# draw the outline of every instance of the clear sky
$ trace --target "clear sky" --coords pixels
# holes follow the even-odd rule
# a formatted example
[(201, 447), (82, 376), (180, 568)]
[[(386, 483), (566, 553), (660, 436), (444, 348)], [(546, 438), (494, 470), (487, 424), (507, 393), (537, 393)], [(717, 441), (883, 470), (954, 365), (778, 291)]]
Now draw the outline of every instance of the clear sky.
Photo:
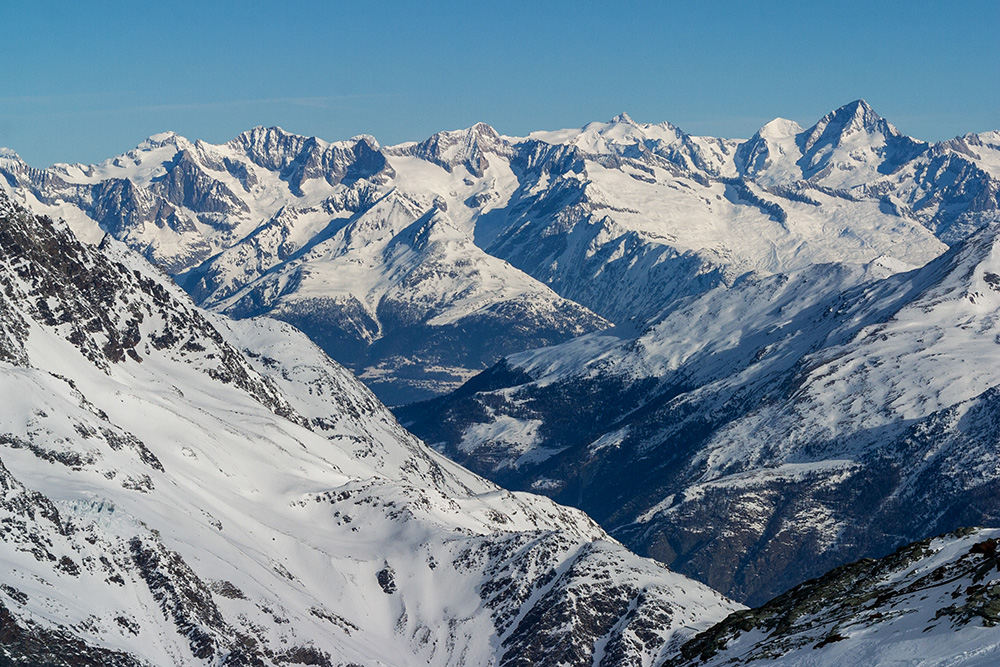
[(439, 130), (466, 127), (483, 120), (508, 135), (580, 125), (625, 111), (640, 122), (670, 121), (690, 133), (743, 138), (777, 115), (809, 125), (837, 106), (862, 97), (903, 132), (927, 141), (1000, 128), (1000, 0), (671, 1), (395, 2), (160, 0), (156, 2), (4, 0), (0, 5), (0, 145), (15, 149), (30, 164), (41, 167), (57, 162), (95, 162), (127, 150), (151, 134), (167, 130), (218, 144), (255, 125), (279, 125), (290, 131), (336, 141), (367, 132), (386, 144), (422, 139)]

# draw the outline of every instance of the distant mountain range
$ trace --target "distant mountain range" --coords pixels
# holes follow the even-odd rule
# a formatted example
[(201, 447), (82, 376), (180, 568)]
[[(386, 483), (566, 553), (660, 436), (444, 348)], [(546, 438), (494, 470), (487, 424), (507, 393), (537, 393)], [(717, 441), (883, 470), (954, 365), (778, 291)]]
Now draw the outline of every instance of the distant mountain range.
[[(7, 406), (0, 418), (0, 560), (0, 655), (32, 664), (393, 664), (737, 664), (756, 659), (859, 665), (917, 652), (931, 663), (992, 664), (1000, 643), (981, 631), (998, 622), (995, 529), (957, 530), (959, 526), (1000, 526), (1000, 373), (1000, 131), (930, 144), (906, 137), (859, 99), (806, 128), (779, 118), (745, 141), (691, 136), (669, 124), (638, 124), (625, 114), (581, 128), (506, 138), (484, 124), (389, 148), (366, 136), (334, 143), (258, 127), (221, 146), (163, 133), (102, 164), (31, 168), (9, 150), (0, 151), (0, 381)], [(326, 354), (354, 371), (376, 396)]]
[(901, 135), (861, 100), (830, 113), (807, 131), (786, 120), (773, 121), (747, 141), (694, 137), (669, 124), (638, 124), (625, 115), (576, 130), (534, 133), (525, 138), (503, 137), (487, 125), (438, 134), (422, 142), (383, 148), (369, 136), (333, 143), (289, 134), (277, 128), (256, 128), (221, 146), (167, 134), (153, 136), (131, 152), (96, 165), (56, 165), (44, 170), (30, 168), (8, 150), (0, 160), (0, 184), (34, 211), (64, 218), (86, 239), (105, 231), (166, 270), (204, 307), (238, 317), (266, 314), (292, 323), (366, 381), (384, 401), (401, 404), (446, 393), (502, 357), (618, 325), (641, 326), (678, 298), (699, 294), (751, 272), (781, 273), (824, 262), (869, 262), (883, 255), (908, 265), (921, 265), (996, 216), (1000, 142), (996, 132), (928, 145)]

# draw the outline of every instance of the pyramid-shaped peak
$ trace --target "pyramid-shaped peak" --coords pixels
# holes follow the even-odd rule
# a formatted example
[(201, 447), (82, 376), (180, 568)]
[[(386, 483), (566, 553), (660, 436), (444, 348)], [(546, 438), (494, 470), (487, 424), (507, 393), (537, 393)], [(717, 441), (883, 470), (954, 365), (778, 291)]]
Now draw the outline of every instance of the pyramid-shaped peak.
[(477, 122), (465, 131), (469, 135), (481, 139), (487, 140), (491, 144), (502, 141), (498, 132), (489, 124), (482, 122)]
[(620, 123), (635, 125), (635, 121), (625, 112), (621, 112), (610, 120), (609, 123), (613, 124)]
[(881, 116), (863, 99), (857, 99), (840, 108), (845, 112), (849, 113), (855, 118), (868, 119), (883, 120)]
[(836, 109), (825, 116), (807, 131), (803, 147), (803, 151), (811, 151), (814, 146), (830, 144), (839, 145), (846, 137), (860, 133), (871, 135), (880, 134), (887, 139), (903, 138), (902, 134), (882, 117), (863, 99), (858, 99)]
[(884, 131), (890, 127), (895, 134), (895, 130), (863, 99), (857, 99), (831, 112), (820, 121), (816, 126), (835, 126), (847, 129), (859, 129)]
[(872, 107), (863, 98), (859, 98), (843, 106), (842, 109), (851, 109), (855, 113), (875, 113)]
[(479, 133), (486, 133), (492, 135), (496, 135), (497, 133), (493, 127), (486, 123), (481, 121), (476, 123), (468, 129), (471, 131)]

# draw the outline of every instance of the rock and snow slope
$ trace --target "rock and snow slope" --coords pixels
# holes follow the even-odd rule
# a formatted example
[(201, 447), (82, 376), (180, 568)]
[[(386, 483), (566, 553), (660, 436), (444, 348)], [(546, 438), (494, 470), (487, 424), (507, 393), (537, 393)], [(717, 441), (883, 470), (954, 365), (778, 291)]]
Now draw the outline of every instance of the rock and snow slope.
[(403, 430), (368, 390), (290, 326), (264, 318), (230, 322), (199, 310), (182, 291), (128, 250), (108, 238), (97, 248), (81, 243), (65, 228), (22, 211), (0, 195), (0, 392), (5, 406), (0, 417), (0, 625), (0, 655), (31, 664), (174, 665), (645, 664), (664, 659), (679, 642), (738, 607), (709, 589), (630, 553), (581, 513), (532, 495), (505, 492), (434, 453)]
[(681, 655), (667, 662), (670, 667), (705, 665), (887, 665), (892, 664), (989, 666), (1000, 661), (1000, 569), (997, 548), (999, 530), (969, 529), (908, 545), (883, 558), (852, 563), (796, 587), (760, 608), (738, 612), (683, 646)]
[(249, 131), (223, 146), (191, 141), (173, 134), (156, 135), (126, 154), (94, 166), (57, 165), (45, 170), (32, 169), (7, 152), (0, 160), (1, 183), (37, 211), (64, 216), (88, 235), (97, 224), (177, 277), (201, 305), (237, 316), (268, 314), (295, 324), (393, 404), (444, 393), (504, 355), (558, 342), (614, 324), (643, 323), (679, 297), (696, 295), (750, 272), (787, 272), (826, 262), (868, 262), (884, 255), (913, 266), (923, 264), (957, 241), (998, 216), (997, 138), (993, 132), (930, 145), (905, 137), (861, 100), (839, 108), (805, 131), (789, 121), (772, 121), (748, 141), (694, 137), (669, 124), (641, 124), (624, 115), (575, 130), (535, 133), (525, 138), (502, 137), (487, 125), (437, 134), (422, 142), (382, 148), (371, 136), (331, 143), (262, 127)]
[[(98, 225), (176, 276), (201, 305), (242, 317), (266, 313), (295, 324), (394, 404), (442, 393), (500, 357), (592, 332), (563, 345), (517, 356), (457, 392), (440, 412), (424, 415), (423, 433), (482, 472), (587, 508), (629, 543), (748, 599), (759, 600), (800, 579), (792, 570), (801, 548), (816, 571), (860, 553), (876, 552), (927, 533), (855, 537), (838, 531), (867, 502), (879, 504), (877, 489), (897, 487), (870, 480), (842, 461), (873, 458), (861, 468), (907, 479), (872, 441), (900, 448), (898, 428), (937, 418), (934, 428), (947, 429), (948, 409), (980, 400), (982, 424), (989, 424), (990, 366), (961, 359), (947, 341), (974, 340), (979, 359), (989, 359), (991, 292), (983, 291), (999, 270), (983, 268), (969, 288), (986, 314), (921, 301), (905, 326), (889, 327), (891, 315), (934, 285), (956, 253), (915, 274), (872, 281), (925, 263), (963, 240), (986, 245), (998, 215), (1000, 139), (992, 132), (931, 145), (907, 138), (859, 100), (834, 111), (808, 129), (778, 119), (746, 142), (689, 136), (675, 126), (639, 124), (626, 116), (572, 130), (505, 138), (483, 124), (408, 144), (384, 148), (369, 136), (333, 143), (258, 127), (219, 147), (165, 133), (102, 165), (32, 169), (8, 152), (0, 156), (1, 186), (33, 208), (66, 218), (81, 238), (100, 241)], [(728, 508), (743, 508), (740, 549), (716, 549), (729, 524)], [(888, 348), (857, 347), (870, 328), (884, 325)], [(955, 526), (957, 505), (928, 511), (941, 530)], [(939, 372), (962, 382), (925, 388), (922, 374)], [(929, 481), (916, 496), (953, 498)], [(831, 441), (818, 442), (795, 424), (809, 424)], [(757, 470), (766, 468), (766, 494), (756, 494)], [(972, 434), (963, 416), (951, 443)], [(801, 490), (802, 503), (784, 502), (792, 486)], [(805, 396), (820, 396), (823, 413), (810, 409)], [(830, 370), (829, 378), (811, 375), (814, 363)], [(858, 404), (850, 389), (872, 393)], [(783, 542), (787, 517), (794, 538)], [(816, 501), (827, 490), (839, 500)]]

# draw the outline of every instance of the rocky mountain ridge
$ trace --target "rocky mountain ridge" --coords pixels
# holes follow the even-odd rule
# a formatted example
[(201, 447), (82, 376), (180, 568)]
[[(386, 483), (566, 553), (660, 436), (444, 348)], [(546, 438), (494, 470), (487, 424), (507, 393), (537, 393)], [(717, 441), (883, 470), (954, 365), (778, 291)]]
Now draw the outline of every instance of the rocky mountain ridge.
[[(103, 229), (167, 270), (204, 306), (239, 316), (266, 314), (294, 323), (394, 404), (444, 393), (504, 356), (615, 325), (640, 326), (681, 297), (695, 295), (754, 271), (771, 275), (825, 262), (869, 262), (883, 254), (909, 265), (921, 265), (998, 216), (999, 143), (991, 133), (930, 145), (904, 137), (861, 100), (832, 112), (806, 131), (786, 122), (770, 123), (747, 142), (689, 135), (671, 124), (638, 124), (626, 115), (577, 129), (506, 138), (485, 124), (435, 135), (422, 142), (384, 148), (368, 136), (333, 143), (260, 127), (219, 146), (170, 134), (155, 135), (131, 152), (97, 165), (55, 165), (46, 170), (30, 168), (10, 153), (0, 160), (1, 185), (36, 212), (65, 217), (83, 238), (99, 237)], [(429, 241), (415, 232), (424, 227), (442, 242)]]
[(867, 559), (841, 567), (817, 579), (799, 585), (760, 608), (737, 612), (683, 646), (680, 654), (665, 665), (746, 665), (750, 664), (797, 665), (890, 664), (905, 661), (921, 664), (992, 665), (1000, 652), (1000, 641), (994, 629), (1000, 620), (1000, 596), (997, 530), (967, 529), (904, 546), (879, 560)]

